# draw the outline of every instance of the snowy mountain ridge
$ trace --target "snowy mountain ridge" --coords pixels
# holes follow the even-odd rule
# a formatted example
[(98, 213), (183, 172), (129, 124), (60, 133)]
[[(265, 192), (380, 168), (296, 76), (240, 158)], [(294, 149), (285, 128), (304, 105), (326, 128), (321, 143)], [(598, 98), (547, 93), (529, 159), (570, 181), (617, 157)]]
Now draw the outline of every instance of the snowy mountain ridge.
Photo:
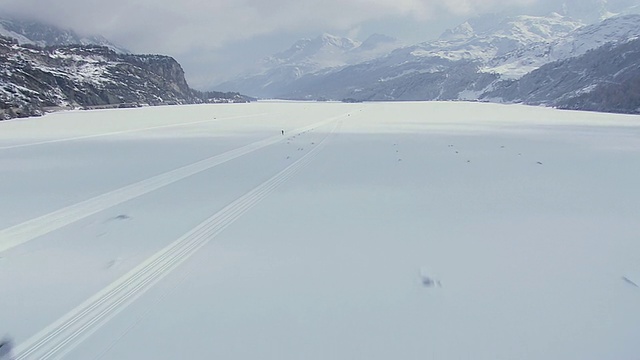
[(68, 29), (62, 29), (53, 25), (31, 20), (0, 17), (0, 35), (15, 39), (22, 45), (34, 45), (38, 47), (68, 45), (93, 45), (104, 46), (118, 53), (129, 53), (129, 51), (111, 42), (102, 36), (97, 35), (85, 36), (78, 35), (75, 31)]
[[(445, 31), (439, 39), (410, 46), (399, 47), (396, 40), (384, 38), (367, 52), (361, 50), (370, 40), (360, 44), (352, 40), (323, 35), (313, 40), (300, 40), (287, 51), (274, 55), (264, 62), (264, 70), (260, 74), (247, 76), (220, 84), (219, 87), (265, 97), (287, 97), (314, 96), (313, 91), (306, 91), (303, 87), (310, 81), (316, 83), (319, 77), (339, 72), (355, 65), (360, 73), (362, 67), (372, 70), (360, 74), (366, 78), (372, 72), (376, 74), (369, 82), (386, 81), (413, 74), (440, 72), (451, 63), (461, 61), (486, 63), (498, 56), (503, 56), (520, 48), (541, 42), (550, 42), (571, 32), (583, 25), (582, 23), (556, 14), (547, 17), (519, 16), (504, 18), (497, 14), (493, 14), (470, 20), (453, 29)], [(321, 93), (314, 97), (335, 97), (329, 93)]]
[(313, 39), (301, 39), (294, 43), (289, 49), (266, 58), (261, 61), (261, 70), (255, 73), (244, 75), (216, 86), (222, 88), (244, 89), (258, 96), (268, 97), (272, 94), (280, 93), (286, 90), (291, 84), (307, 75), (330, 73), (341, 68), (377, 58), (389, 52), (402, 46), (398, 40), (388, 36), (379, 34), (374, 34), (362, 42), (325, 33)]
[(531, 16), (518, 16), (506, 18), (502, 18), (498, 15), (492, 15), (470, 20), (451, 30), (445, 31), (438, 40), (417, 45), (412, 53), (415, 56), (435, 56), (455, 61), (472, 59), (486, 61), (513, 51), (516, 49), (536, 43), (545, 42), (561, 37), (581, 27), (582, 23), (559, 15), (555, 13), (547, 17)]
[(640, 69), (637, 64), (640, 57), (640, 37), (623, 42), (610, 42), (596, 49), (586, 52), (584, 55), (546, 64), (517, 80), (500, 80), (482, 94), (479, 98), (491, 101), (551, 106), (559, 108), (626, 113), (640, 113)]
[(372, 59), (398, 47), (399, 43), (396, 39), (376, 33), (363, 42), (344, 37), (340, 37), (325, 33), (313, 39), (302, 39), (293, 44), (289, 49), (264, 59), (262, 63), (267, 72), (276, 67), (298, 67), (302, 74), (315, 72), (327, 69), (351, 65)]
[(341, 66), (347, 63), (347, 56), (348, 52), (360, 46), (359, 42), (346, 38), (341, 38), (325, 33), (314, 39), (302, 39), (293, 44), (289, 49), (269, 57), (263, 60), (264, 66), (268, 69), (278, 66), (283, 66), (296, 65), (308, 71), (309, 72), (331, 67)]
[[(571, 99), (594, 91), (611, 93), (611, 88), (604, 89), (601, 84), (614, 78), (607, 74), (625, 73), (624, 83), (634, 88), (632, 77), (637, 73), (620, 67), (623, 62), (606, 61), (606, 66), (598, 67), (597, 76), (593, 73), (593, 68), (578, 68), (582, 66), (598, 66), (589, 53), (606, 45), (614, 53), (627, 56), (617, 47), (640, 37), (640, 15), (630, 8), (615, 15), (613, 11), (603, 12), (602, 1), (596, 0), (593, 11), (606, 20), (589, 25), (556, 12), (543, 17), (526, 15), (505, 17), (493, 14), (469, 20), (454, 28), (446, 31), (436, 40), (396, 49), (386, 55), (352, 65), (302, 72), (286, 81), (275, 80), (269, 72), (261, 74), (259, 78), (244, 78), (244, 82), (228, 83), (223, 88), (261, 96), (294, 99), (348, 99), (377, 101), (412, 100), (459, 100), (556, 104), (560, 106), (574, 106)], [(520, 86), (512, 83), (547, 65), (560, 61), (572, 61), (572, 65), (563, 69), (570, 69), (570, 76), (582, 77), (580, 81), (569, 81), (565, 84), (556, 84), (556, 89), (546, 93), (536, 92), (534, 97), (526, 92), (536, 90), (532, 80), (543, 81), (540, 74), (529, 78)], [(633, 98), (621, 104), (599, 106), (590, 102), (587, 108), (622, 112), (636, 111), (640, 106), (633, 105)], [(506, 90), (518, 87), (516, 98)], [(628, 56), (636, 57), (636, 50), (627, 50)], [(547, 71), (554, 76), (561, 76), (559, 71)], [(268, 85), (255, 88), (257, 82)], [(558, 94), (557, 89), (564, 90), (564, 94)], [(566, 7), (565, 13), (574, 8)], [(588, 55), (592, 58), (580, 60)]]
[(598, 48), (608, 43), (622, 43), (633, 39), (640, 35), (640, 15), (623, 15), (605, 19), (599, 23), (581, 27), (551, 42), (539, 42), (529, 47), (521, 47), (516, 50), (490, 60), (481, 70), (485, 72), (499, 73), (503, 78), (516, 79), (548, 63), (583, 55), (588, 51)]

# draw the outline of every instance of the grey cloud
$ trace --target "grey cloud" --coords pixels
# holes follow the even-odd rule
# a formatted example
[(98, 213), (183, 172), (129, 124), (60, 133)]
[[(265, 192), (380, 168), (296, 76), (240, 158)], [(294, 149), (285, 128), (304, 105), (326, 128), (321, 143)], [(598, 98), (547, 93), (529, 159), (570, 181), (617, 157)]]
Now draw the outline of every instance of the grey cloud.
[[(214, 1), (196, 0), (114, 0), (110, 1), (100, 0), (0, 0), (0, 10), (31, 16), (86, 33), (99, 33), (134, 50), (152, 50), (169, 53), (184, 53), (196, 47), (214, 48), (239, 40), (281, 31), (298, 31), (307, 28), (346, 30), (362, 22), (393, 16), (403, 16), (415, 20), (426, 20), (443, 11), (456, 14), (466, 14), (494, 9), (502, 2), (497, 0), (449, 0), (445, 1), (411, 0), (318, 0), (218, 0)], [(529, 3), (534, 0), (516, 0), (511, 3)]]
[[(226, 49), (236, 43), (251, 45), (251, 41), (261, 41), (285, 34), (317, 34), (325, 31), (344, 34), (363, 23), (370, 24), (392, 18), (415, 23), (417, 27), (444, 17), (467, 16), (503, 8), (504, 0), (292, 0), (117, 0), (0, 0), (0, 11), (39, 19), (86, 34), (99, 34), (135, 52), (168, 54), (177, 58), (185, 67), (188, 76), (196, 83), (215, 78), (212, 74), (211, 64), (234, 63), (224, 56)], [(526, 5), (543, 0), (511, 0), (509, 6)], [(236, 51), (235, 56), (253, 56), (248, 52)]]

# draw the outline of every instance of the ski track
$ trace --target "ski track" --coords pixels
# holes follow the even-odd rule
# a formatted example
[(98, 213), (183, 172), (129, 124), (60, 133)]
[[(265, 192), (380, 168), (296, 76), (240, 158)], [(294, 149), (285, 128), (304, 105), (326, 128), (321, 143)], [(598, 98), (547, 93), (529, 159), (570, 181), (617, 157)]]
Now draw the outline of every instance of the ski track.
[[(114, 317), (172, 271), (209, 242), (235, 221), (302, 169), (307, 166), (322, 149), (330, 135), (336, 132), (341, 123), (337, 121), (330, 133), (326, 135), (320, 143), (306, 154), (271, 178), (248, 192), (173, 242), (150, 257), (135, 268), (17, 347), (15, 360), (36, 359), (61, 359), (107, 322)], [(333, 118), (322, 122), (337, 120)]]
[[(109, 208), (166, 186), (196, 174), (255, 151), (282, 141), (284, 137), (280, 135), (262, 140), (197, 162), (126, 186), (60, 209), (7, 228), (0, 230), (0, 253), (25, 243), (36, 238)], [(310, 125), (293, 130), (293, 132), (300, 133), (319, 127), (346, 116), (350, 113), (345, 113)]]
[(202, 120), (185, 123), (162, 125), (142, 128), (125, 130), (96, 134), (65, 138), (48, 140), (23, 144), (11, 145), (0, 147), (0, 150), (5, 150), (26, 147), (41, 145), (64, 142), (81, 140), (94, 138), (111, 136), (130, 133), (141, 132), (159, 129), (185, 126), (209, 122), (219, 122), (217, 121), (254, 117), (266, 115), (266, 113), (260, 114), (237, 116), (210, 120)]

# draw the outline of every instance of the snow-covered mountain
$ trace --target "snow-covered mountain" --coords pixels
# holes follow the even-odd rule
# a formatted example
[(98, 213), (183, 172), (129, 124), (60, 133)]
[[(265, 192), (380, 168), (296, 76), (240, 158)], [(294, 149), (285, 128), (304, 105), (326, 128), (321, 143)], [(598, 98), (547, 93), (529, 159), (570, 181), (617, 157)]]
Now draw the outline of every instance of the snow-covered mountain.
[[(489, 71), (479, 74), (477, 70), (495, 58), (541, 43), (550, 43), (578, 29), (583, 23), (558, 15), (544, 17), (526, 16), (517, 16), (504, 18), (497, 15), (490, 15), (470, 20), (453, 29), (447, 31), (437, 40), (397, 49), (382, 57), (322, 73), (318, 72), (301, 77), (271, 96), (291, 98), (327, 98), (338, 99), (349, 97), (366, 100), (409, 100), (458, 99), (463, 91), (470, 90), (471, 96), (496, 79)], [(466, 88), (472, 83), (471, 89)]]
[[(542, 42), (550, 42), (580, 27), (582, 23), (556, 14), (546, 17), (520, 16), (504, 18), (496, 14), (472, 19), (451, 30), (447, 30), (438, 40), (400, 48), (398, 40), (380, 35), (374, 35), (362, 43), (344, 38), (340, 38), (325, 34), (311, 40), (307, 39), (296, 42), (290, 49), (263, 60), (263, 69), (260, 73), (241, 77), (218, 86), (222, 88), (247, 93), (263, 97), (282, 97), (305, 98), (323, 97), (336, 98), (336, 94), (329, 92), (318, 93), (312, 88), (306, 88), (310, 83), (318, 84), (317, 79), (337, 73), (346, 74), (343, 70), (353, 66), (362, 77), (356, 79), (358, 83), (385, 81), (415, 73), (436, 72), (456, 61), (478, 61), (485, 63), (496, 57), (505, 55), (518, 49)], [(345, 84), (354, 89), (362, 87), (357, 84)], [(343, 88), (344, 81), (340, 81), (339, 88)], [(363, 66), (370, 70), (362, 73)]]
[(588, 51), (595, 49), (609, 43), (621, 43), (640, 36), (640, 15), (624, 15), (606, 19), (602, 22), (581, 27), (569, 33), (550, 42), (541, 41), (531, 46), (520, 47), (513, 51), (489, 60), (481, 71), (497, 73), (504, 78), (518, 78), (548, 63), (583, 55)]
[(325, 33), (313, 39), (303, 39), (296, 42), (288, 49), (262, 60), (260, 72), (245, 75), (219, 85), (216, 87), (230, 90), (250, 93), (256, 96), (270, 97), (271, 95), (286, 91), (287, 87), (299, 79), (310, 74), (320, 74), (334, 71), (343, 67), (356, 64), (382, 56), (397, 48), (401, 47), (401, 43), (397, 40), (388, 36), (377, 34), (372, 35), (362, 42), (343, 37), (338, 37)]
[(28, 44), (41, 47), (48, 46), (71, 45), (94, 45), (105, 46), (118, 53), (128, 53), (127, 50), (111, 42), (102, 36), (97, 35), (87, 36), (80, 36), (75, 31), (68, 29), (62, 29), (53, 25), (33, 20), (0, 17), (0, 35), (15, 39), (22, 45)]
[[(569, 102), (557, 102), (560, 98), (568, 100), (597, 88), (608, 78), (604, 72), (615, 74), (621, 71), (629, 78), (637, 74), (621, 68), (622, 62), (613, 62), (598, 69), (598, 76), (591, 76), (591, 68), (576, 70), (580, 65), (591, 64), (591, 60), (578, 60), (571, 67), (571, 74), (580, 74), (580, 81), (567, 81), (567, 85), (555, 84), (556, 90), (562, 89), (566, 96), (555, 91), (528, 96), (526, 92), (535, 90), (530, 83), (519, 87), (513, 83), (550, 63), (579, 59), (604, 46), (617, 53), (632, 57), (639, 63), (635, 52), (618, 52), (618, 47), (640, 37), (640, 17), (632, 7), (620, 12), (604, 11), (606, 2), (594, 0), (593, 9), (582, 14), (586, 20), (588, 14), (598, 14), (605, 20), (587, 25), (583, 22), (556, 12), (545, 16), (511, 16), (489, 15), (467, 21), (455, 28), (445, 31), (439, 39), (397, 49), (383, 56), (349, 65), (346, 54), (350, 54), (363, 46), (352, 42), (339, 42), (333, 48), (347, 48), (338, 64), (348, 64), (343, 66), (328, 66), (329, 62), (312, 61), (313, 57), (307, 56), (304, 47), (275, 58), (283, 60), (277, 74), (289, 76), (287, 82), (273, 77), (275, 73), (268, 71), (260, 75), (261, 86), (256, 87), (255, 77), (243, 84), (243, 91), (261, 96), (298, 99), (415, 100), (481, 100), (536, 103), (570, 107)], [(576, 7), (571, 7), (572, 2), (564, 2), (563, 12), (574, 15)], [(284, 71), (287, 65), (294, 64), (288, 70), (302, 70), (294, 76)], [(635, 111), (633, 101), (629, 101), (627, 111)], [(602, 106), (613, 111), (623, 111), (620, 107)], [(563, 75), (555, 70), (554, 77)], [(510, 94), (504, 92), (518, 88)], [(531, 80), (530, 75), (523, 83)], [(322, 53), (316, 49), (313, 54)]]
[(437, 41), (427, 42), (412, 47), (411, 56), (439, 57), (451, 60), (479, 60), (485, 62), (513, 51), (520, 48), (527, 47), (533, 44), (550, 41), (563, 36), (575, 30), (583, 25), (582, 23), (556, 14), (544, 17), (534, 16), (519, 16), (503, 18), (498, 15), (490, 15), (470, 20), (451, 30), (447, 30)]
[(303, 39), (296, 42), (287, 50), (266, 58), (263, 60), (262, 65), (266, 71), (279, 66), (296, 66), (300, 69), (301, 73), (307, 73), (317, 71), (326, 68), (330, 68), (342, 66), (348, 63), (350, 52), (360, 46), (360, 43), (351, 39), (338, 37), (326, 33), (314, 39)]
[(640, 36), (625, 42), (612, 42), (578, 56), (547, 64), (516, 80), (498, 82), (491, 90), (481, 95), (482, 99), (504, 102), (519, 102), (528, 104), (553, 106), (561, 108), (628, 113), (640, 113), (640, 42)]

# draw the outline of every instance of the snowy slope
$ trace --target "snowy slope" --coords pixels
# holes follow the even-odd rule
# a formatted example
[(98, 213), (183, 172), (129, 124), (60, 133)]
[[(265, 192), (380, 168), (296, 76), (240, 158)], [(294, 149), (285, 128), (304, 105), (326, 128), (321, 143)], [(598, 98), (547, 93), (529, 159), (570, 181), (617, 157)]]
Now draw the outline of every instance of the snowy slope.
[(17, 359), (55, 358), (66, 359), (413, 359), (632, 359), (636, 356), (639, 326), (640, 268), (638, 264), (640, 136), (639, 117), (565, 111), (513, 105), (436, 103), (257, 103), (241, 105), (194, 106), (58, 113), (42, 118), (0, 123), (0, 187), (6, 191), (0, 206), (0, 246), (12, 241), (8, 229), (21, 228), (22, 243), (0, 251), (0, 332), (15, 339)]
[(483, 67), (481, 71), (498, 73), (504, 78), (518, 78), (550, 62), (581, 56), (590, 50), (596, 49), (608, 43), (623, 43), (640, 36), (640, 15), (627, 15), (609, 18), (599, 23), (582, 27), (566, 35), (549, 42), (542, 41), (532, 45), (521, 47), (516, 50), (490, 60), (487, 66)]
[(296, 66), (300, 68), (301, 74), (344, 65), (348, 62), (348, 53), (354, 49), (360, 46), (360, 42), (355, 41), (347, 38), (338, 37), (325, 33), (314, 39), (303, 39), (296, 42), (287, 50), (269, 57), (263, 60), (263, 65), (268, 71), (275, 67), (282, 66)]
[(480, 17), (466, 22), (454, 29), (446, 31), (437, 41), (420, 44), (410, 53), (415, 56), (440, 57), (451, 60), (479, 60), (484, 62), (513, 51), (536, 43), (552, 41), (562, 37), (582, 26), (582, 23), (561, 16), (557, 14), (543, 17), (537, 16), (519, 16), (503, 18), (499, 15), (492, 15)]
[(509, 102), (523, 102), (529, 104), (541, 104), (561, 108), (628, 113), (640, 113), (640, 70), (638, 63), (640, 56), (640, 37), (626, 42), (611, 43), (587, 52), (581, 56), (546, 64), (515, 81), (501, 81), (492, 85), (492, 90), (481, 95), (486, 98)]

